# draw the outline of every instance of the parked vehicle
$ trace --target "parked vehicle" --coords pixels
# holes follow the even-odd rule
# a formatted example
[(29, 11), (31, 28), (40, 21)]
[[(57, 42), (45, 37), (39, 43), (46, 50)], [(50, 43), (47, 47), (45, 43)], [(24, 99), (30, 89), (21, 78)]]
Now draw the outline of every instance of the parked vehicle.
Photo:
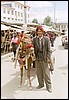
[(64, 48), (68, 48), (68, 32), (66, 32), (65, 35), (63, 35), (61, 39), (62, 43), (62, 46), (64, 46)]
[(68, 48), (68, 36), (66, 36), (65, 39), (64, 43), (64, 47), (65, 49)]

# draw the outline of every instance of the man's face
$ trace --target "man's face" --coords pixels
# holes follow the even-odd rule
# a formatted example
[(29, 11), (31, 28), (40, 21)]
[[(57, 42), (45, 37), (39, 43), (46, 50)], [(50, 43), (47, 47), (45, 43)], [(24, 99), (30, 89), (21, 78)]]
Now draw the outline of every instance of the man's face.
[(43, 32), (39, 29), (38, 28), (38, 32), (37, 32), (39, 37), (42, 37)]

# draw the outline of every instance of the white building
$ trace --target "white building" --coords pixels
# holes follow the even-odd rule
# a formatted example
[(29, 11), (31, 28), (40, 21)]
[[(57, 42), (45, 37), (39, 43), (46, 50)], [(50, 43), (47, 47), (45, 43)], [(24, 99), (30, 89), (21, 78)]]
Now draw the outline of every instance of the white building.
[(68, 29), (68, 23), (55, 23), (55, 26), (56, 30), (63, 32), (67, 31)]
[[(29, 11), (30, 7), (26, 5), (25, 7), (24, 2), (26, 1), (22, 1), (22, 3), (18, 1), (1, 1), (1, 23), (2, 21), (5, 22), (15, 24), (15, 23), (18, 24), (25, 24), (25, 22), (28, 23), (30, 23), (30, 16)], [(26, 9), (26, 13), (25, 11)], [(25, 17), (26, 17), (26, 18), (25, 19)]]

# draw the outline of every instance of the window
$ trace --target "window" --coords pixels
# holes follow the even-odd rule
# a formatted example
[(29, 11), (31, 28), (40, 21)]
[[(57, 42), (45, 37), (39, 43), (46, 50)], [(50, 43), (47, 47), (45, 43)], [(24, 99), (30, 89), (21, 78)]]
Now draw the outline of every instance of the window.
[(23, 21), (22, 18), (21, 21)]
[(3, 17), (3, 19), (6, 19), (6, 17)]
[(60, 24), (59, 27), (60, 29)]
[(58, 28), (58, 25), (56, 25), (56, 28)]
[(16, 21), (18, 20), (16, 19), (15, 19)]
[(17, 7), (17, 4), (15, 2), (15, 7)]
[(64, 25), (64, 28), (66, 28), (66, 25)]
[(14, 18), (11, 19), (14, 20)]
[(22, 10), (22, 5), (21, 8)]
[(10, 4), (3, 4), (9, 7), (13, 7), (12, 6), (11, 2)]
[(10, 18), (7, 19), (10, 20)]
[(20, 19), (17, 20), (20, 21)]
[(20, 16), (20, 12), (18, 12), (18, 16)]
[(23, 17), (23, 13), (21, 13), (21, 17)]
[(28, 10), (29, 12), (29, 7)]
[(4, 13), (6, 13), (6, 9), (4, 7), (3, 12)]
[(10, 14), (10, 10), (8, 10), (7, 13)]
[(15, 16), (17, 16), (17, 11), (15, 11)]
[(19, 4), (18, 7), (19, 9)]
[(63, 25), (61, 27), (63, 30)]
[(29, 19), (29, 15), (28, 13), (28, 17)]
[(13, 9), (11, 12), (13, 16), (14, 14)]

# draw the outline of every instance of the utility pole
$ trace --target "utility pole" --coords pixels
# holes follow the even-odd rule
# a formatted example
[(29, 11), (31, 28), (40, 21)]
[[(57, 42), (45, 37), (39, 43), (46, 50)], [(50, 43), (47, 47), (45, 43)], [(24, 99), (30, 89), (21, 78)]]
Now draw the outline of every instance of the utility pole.
[(26, 12), (26, 1), (24, 1), (24, 19), (25, 25), (27, 23), (27, 19)]
[(54, 29), (55, 27), (55, 22), (56, 24), (55, 19), (55, 13), (56, 3), (54, 1)]
[(23, 27), (26, 32), (27, 29), (27, 21), (26, 10), (26, 1), (24, 1), (24, 23)]
[(54, 1), (54, 24), (55, 22), (55, 6), (56, 6)]

